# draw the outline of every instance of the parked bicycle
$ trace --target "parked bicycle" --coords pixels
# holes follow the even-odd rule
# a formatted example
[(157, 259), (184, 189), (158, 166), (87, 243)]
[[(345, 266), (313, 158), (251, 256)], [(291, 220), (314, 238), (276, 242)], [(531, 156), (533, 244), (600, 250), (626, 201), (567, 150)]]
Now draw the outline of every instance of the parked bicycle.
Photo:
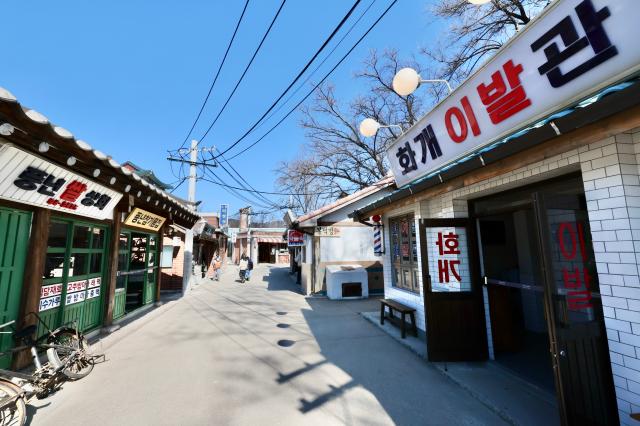
[[(36, 337), (38, 326), (34, 324), (17, 331), (0, 331), (1, 334), (12, 334), (17, 346), (5, 352), (0, 352), (0, 357), (16, 353), (26, 349), (30, 351), (35, 369), (31, 374), (4, 369), (0, 369), (0, 425), (23, 425), (26, 420), (26, 405), (34, 396), (39, 399), (47, 396), (58, 388), (61, 383), (68, 379), (76, 380), (86, 376), (92, 371), (96, 358), (103, 356), (91, 354), (90, 347), (86, 338), (77, 328), (75, 321), (64, 325), (51, 331), (36, 313), (31, 313), (47, 331), (41, 337)], [(45, 351), (47, 360), (44, 364), (40, 361), (39, 351)], [(0, 326), (0, 330), (14, 326), (15, 321), (11, 321)]]

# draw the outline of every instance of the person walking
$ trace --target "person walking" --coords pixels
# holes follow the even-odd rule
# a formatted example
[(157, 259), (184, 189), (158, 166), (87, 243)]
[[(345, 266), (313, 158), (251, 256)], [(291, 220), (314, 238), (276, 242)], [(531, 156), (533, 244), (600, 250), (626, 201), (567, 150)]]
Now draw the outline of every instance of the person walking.
[(248, 266), (248, 260), (247, 256), (243, 253), (239, 262), (239, 268), (240, 272), (239, 273), (241, 281), (242, 282), (244, 282), (246, 278), (246, 273)]
[(253, 262), (251, 258), (249, 257), (247, 261), (247, 270), (245, 276), (246, 276), (246, 280), (249, 281), (253, 268)]
[(218, 253), (219, 252), (216, 252), (212, 260), (213, 275), (211, 279), (214, 280), (219, 281), (221, 268), (221, 259)]

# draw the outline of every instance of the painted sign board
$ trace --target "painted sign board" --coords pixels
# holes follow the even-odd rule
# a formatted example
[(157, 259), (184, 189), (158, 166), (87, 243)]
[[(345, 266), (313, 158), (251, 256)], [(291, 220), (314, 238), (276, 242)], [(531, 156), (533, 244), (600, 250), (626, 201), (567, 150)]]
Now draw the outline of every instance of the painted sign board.
[(331, 226), (317, 226), (315, 229), (314, 236), (325, 237), (339, 237), (341, 233), (340, 234), (340, 229), (339, 227)]
[(296, 230), (288, 230), (288, 246), (291, 247), (299, 247), (304, 246), (304, 233), (301, 232)]
[(30, 153), (21, 150), (10, 144), (0, 144), (0, 163), (2, 167), (0, 171), (0, 198), (12, 201), (101, 220), (113, 218), (113, 210), (123, 195), (119, 193)]
[(165, 218), (161, 216), (155, 214), (139, 208), (135, 208), (128, 216), (124, 222), (124, 225), (133, 226), (153, 231), (158, 231), (161, 227), (165, 221)]
[(229, 205), (227, 204), (222, 204), (220, 208), (220, 215), (219, 226), (222, 228), (228, 226), (228, 211)]
[(637, 26), (640, 19), (640, 10), (637, 0), (563, 0), (552, 2), (541, 14), (512, 39), (489, 61), (392, 144), (386, 153), (398, 187), (425, 176), (435, 174), (450, 164), (543, 118), (593, 94), (605, 87), (632, 75), (640, 69), (640, 50), (637, 45)]

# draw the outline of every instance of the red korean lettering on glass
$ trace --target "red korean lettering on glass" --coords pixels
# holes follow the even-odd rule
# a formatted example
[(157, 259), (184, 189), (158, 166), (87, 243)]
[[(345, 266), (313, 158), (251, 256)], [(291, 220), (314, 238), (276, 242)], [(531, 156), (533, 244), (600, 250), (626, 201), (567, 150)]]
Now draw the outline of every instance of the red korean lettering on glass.
[(569, 310), (579, 310), (592, 308), (591, 297), (591, 276), (585, 264), (587, 260), (586, 246), (584, 236), (584, 227), (582, 223), (563, 222), (558, 225), (557, 236), (561, 256), (563, 260), (569, 262), (577, 259), (579, 249), (582, 262), (579, 266), (562, 266), (562, 276), (563, 284), (567, 292), (567, 304)]
[[(438, 240), (435, 242), (438, 247), (439, 256), (448, 255), (460, 254), (459, 243), (459, 235), (452, 232), (444, 233), (438, 231)], [(459, 282), (462, 281), (457, 268), (460, 264), (460, 260), (454, 259), (438, 259), (438, 264), (439, 282), (444, 283), (448, 283), (451, 281), (450, 274)]]
[(515, 65), (511, 59), (503, 65), (503, 71), (506, 78), (506, 83), (502, 73), (499, 69), (491, 75), (491, 83), (487, 84), (482, 83), (477, 86), (478, 93), (483, 104), (487, 107), (486, 109), (493, 124), (497, 124), (516, 114), (531, 105), (531, 100), (527, 98), (527, 95), (521, 83), (519, 75), (524, 70), (521, 64)]
[[(452, 140), (457, 143), (460, 143), (466, 140), (470, 128), (473, 135), (476, 136), (482, 134), (474, 112), (467, 96), (464, 96), (461, 100), (462, 110), (456, 106), (448, 109), (445, 114), (445, 124), (449, 135)], [(456, 122), (454, 125), (454, 117)]]

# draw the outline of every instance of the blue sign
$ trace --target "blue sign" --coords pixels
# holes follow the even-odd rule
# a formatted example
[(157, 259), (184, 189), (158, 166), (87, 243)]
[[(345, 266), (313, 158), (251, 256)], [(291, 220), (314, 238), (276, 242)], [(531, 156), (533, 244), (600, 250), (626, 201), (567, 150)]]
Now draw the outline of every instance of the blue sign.
[(223, 227), (228, 226), (228, 204), (223, 204), (221, 205), (220, 214), (220, 227)]

